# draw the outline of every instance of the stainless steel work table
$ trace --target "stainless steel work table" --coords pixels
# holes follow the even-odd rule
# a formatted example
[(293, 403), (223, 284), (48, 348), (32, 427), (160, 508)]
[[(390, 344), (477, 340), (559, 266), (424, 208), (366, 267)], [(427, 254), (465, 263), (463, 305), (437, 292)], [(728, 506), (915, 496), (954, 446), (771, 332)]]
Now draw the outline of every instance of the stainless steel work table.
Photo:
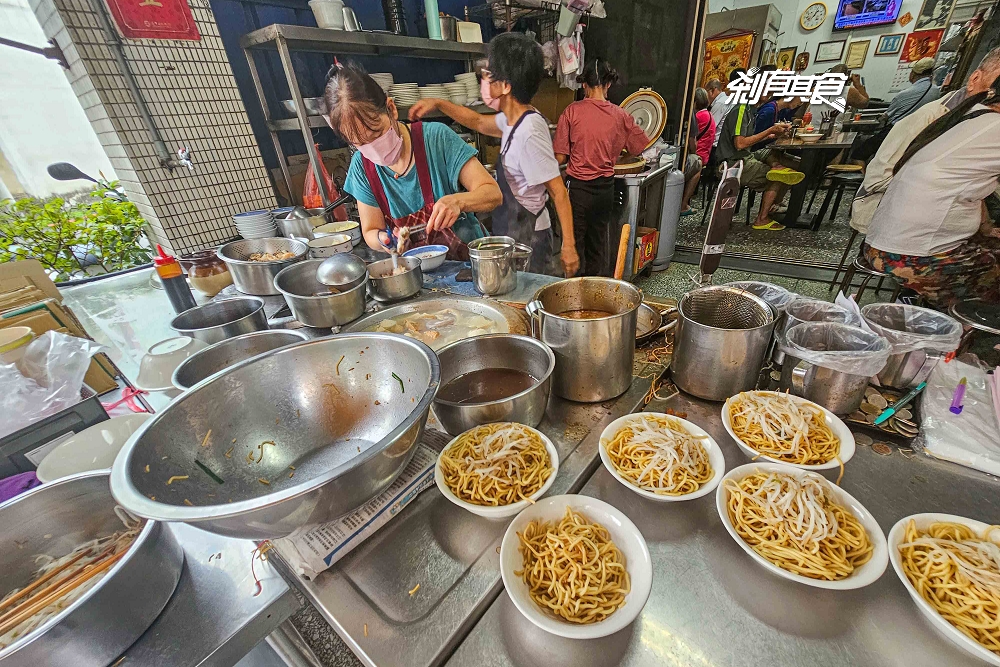
[[(876, 583), (860, 590), (839, 592), (808, 587), (776, 577), (757, 565), (725, 531), (715, 507), (715, 493), (691, 502), (659, 503), (648, 501), (626, 489), (601, 466), (580, 492), (607, 501), (627, 514), (645, 536), (653, 561), (653, 588), (649, 599), (637, 621), (617, 634), (598, 640), (574, 641), (547, 634), (528, 622), (503, 592), (453, 654), (447, 665), (458, 667), (494, 667), (503, 665), (559, 667), (626, 666), (697, 666), (724, 665), (784, 667), (863, 665), (960, 667), (980, 664), (937, 634), (923, 618), (890, 566)], [(913, 513), (935, 511), (968, 516), (991, 523), (1000, 522), (1000, 486), (995, 478), (919, 455), (907, 458), (894, 449), (890, 456), (880, 456), (869, 447), (860, 447), (846, 468), (843, 486), (870, 510), (886, 533), (899, 518)], [(648, 409), (670, 408), (687, 412), (687, 418), (711, 433), (725, 453), (727, 469), (750, 462), (724, 430), (720, 415), (721, 405), (679, 395)], [(395, 648), (405, 657), (408, 647), (402, 643)]]
[(185, 562), (178, 586), (164, 610), (153, 624), (113, 665), (123, 667), (140, 666), (179, 667), (230, 667), (238, 662), (257, 644), (274, 631), (300, 606), (287, 584), (268, 563), (257, 561), (254, 566), (262, 587), (258, 595), (251, 571), (251, 559), (255, 545), (250, 541), (223, 537), (183, 524), (168, 524), (184, 550)]
[[(461, 509), (446, 500), (435, 487), (424, 492), (398, 516), (341, 561), (311, 582), (296, 576), (275, 557), (271, 559), (289, 580), (294, 582), (364, 664), (380, 667), (440, 665), (502, 590), (497, 551), (508, 521), (488, 521)], [(591, 475), (597, 464), (597, 441), (605, 424), (640, 407), (654, 375), (662, 374), (663, 366), (642, 363), (645, 353), (638, 353), (633, 384), (627, 392), (613, 401), (594, 404), (573, 403), (553, 397), (540, 428), (553, 442), (559, 452), (560, 466), (550, 494), (576, 492)], [(419, 584), (419, 591), (409, 594)]]

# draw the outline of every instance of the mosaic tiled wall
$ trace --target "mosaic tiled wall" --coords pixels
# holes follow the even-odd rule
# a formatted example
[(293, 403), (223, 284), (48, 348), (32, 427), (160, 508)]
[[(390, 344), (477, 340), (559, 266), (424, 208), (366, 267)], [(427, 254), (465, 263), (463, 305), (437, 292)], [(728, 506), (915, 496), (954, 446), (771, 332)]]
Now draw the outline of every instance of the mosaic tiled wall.
[(173, 252), (182, 253), (222, 242), (237, 235), (231, 219), (235, 212), (276, 207), (274, 194), (233, 76), (208, 0), (188, 0), (202, 37), (200, 41), (158, 40), (124, 40), (124, 52), (161, 135), (172, 154), (182, 145), (192, 148), (194, 169), (178, 168), (171, 172), (160, 165), (150, 136), (132, 99), (92, 3), (104, 0), (29, 0), (47, 36), (61, 47), (71, 67), (67, 75), (130, 199), (135, 202), (152, 229), (155, 240), (166, 244)]

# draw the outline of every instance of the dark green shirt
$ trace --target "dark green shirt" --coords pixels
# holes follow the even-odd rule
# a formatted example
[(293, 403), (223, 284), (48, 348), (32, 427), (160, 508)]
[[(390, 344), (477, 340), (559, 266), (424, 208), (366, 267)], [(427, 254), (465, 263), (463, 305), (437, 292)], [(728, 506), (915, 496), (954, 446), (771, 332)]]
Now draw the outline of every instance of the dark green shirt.
[(725, 161), (730, 164), (741, 159), (745, 159), (750, 153), (750, 147), (739, 151), (735, 145), (735, 136), (750, 136), (754, 134), (757, 112), (757, 107), (746, 104), (742, 104), (730, 111), (726, 116), (716, 149), (716, 161), (720, 163)]

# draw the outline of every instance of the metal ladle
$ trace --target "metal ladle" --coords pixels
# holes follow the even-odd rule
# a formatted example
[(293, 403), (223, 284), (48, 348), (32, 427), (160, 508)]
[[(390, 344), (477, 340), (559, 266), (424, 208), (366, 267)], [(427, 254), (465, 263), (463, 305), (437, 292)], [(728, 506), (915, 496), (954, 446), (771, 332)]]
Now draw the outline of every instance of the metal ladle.
[(318, 281), (322, 284), (340, 291), (345, 291), (356, 286), (367, 277), (367, 266), (361, 258), (351, 253), (339, 253), (324, 260), (318, 267), (316, 277)]

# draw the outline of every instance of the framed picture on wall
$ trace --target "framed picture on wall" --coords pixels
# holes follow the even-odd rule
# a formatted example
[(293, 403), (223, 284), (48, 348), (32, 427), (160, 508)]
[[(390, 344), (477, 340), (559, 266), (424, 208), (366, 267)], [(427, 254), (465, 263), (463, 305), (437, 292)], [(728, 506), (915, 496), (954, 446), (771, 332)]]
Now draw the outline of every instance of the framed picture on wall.
[(829, 62), (839, 62), (843, 56), (846, 40), (838, 40), (834, 41), (822, 42), (818, 45), (815, 60), (816, 63)]
[(894, 55), (899, 53), (902, 47), (903, 41), (905, 37), (905, 33), (898, 33), (894, 34), (888, 34), (880, 36), (874, 56), (890, 55)]
[(794, 65), (797, 52), (797, 47), (786, 47), (779, 50), (775, 63), (779, 70), (791, 71)]
[(849, 69), (859, 69), (863, 67), (870, 44), (870, 40), (853, 41), (847, 49), (847, 55), (845, 63)]

